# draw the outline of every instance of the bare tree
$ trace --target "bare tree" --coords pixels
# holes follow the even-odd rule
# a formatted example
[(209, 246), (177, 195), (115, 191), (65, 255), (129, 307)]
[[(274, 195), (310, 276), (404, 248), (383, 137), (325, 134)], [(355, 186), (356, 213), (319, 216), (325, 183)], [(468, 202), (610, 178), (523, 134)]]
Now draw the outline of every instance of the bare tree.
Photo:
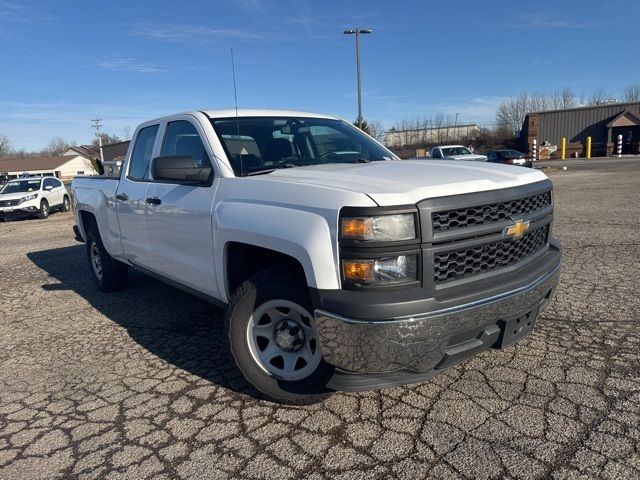
[(384, 142), (385, 130), (383, 122), (379, 120), (373, 120), (368, 123), (369, 129), (369, 133), (372, 137), (380, 142)]
[(565, 87), (561, 90), (557, 91), (553, 94), (551, 101), (553, 109), (563, 109), (574, 108), (580, 106), (580, 102), (578, 98), (570, 88)]
[(588, 105), (600, 105), (613, 102), (612, 96), (603, 86), (594, 90), (591, 95), (587, 101)]
[(640, 101), (640, 82), (625, 87), (623, 95), (624, 95), (624, 102), (636, 102)]
[(75, 145), (75, 142), (68, 142), (62, 136), (57, 136), (52, 138), (42, 152), (52, 156), (57, 156), (62, 154), (70, 148), (70, 147)]
[(7, 135), (5, 134), (0, 133), (0, 156), (7, 155), (11, 154), (13, 152), (13, 148), (11, 143)]
[(496, 112), (496, 122), (498, 127), (509, 131), (515, 134), (520, 131), (526, 115), (528, 113), (537, 110), (533, 107), (531, 97), (526, 91), (515, 97), (511, 97), (500, 104)]
[(130, 126), (126, 126), (124, 127), (123, 128), (123, 136), (122, 140), (131, 140), (132, 135), (131, 134), (131, 128)]
[[(102, 144), (104, 145), (121, 141), (121, 139), (116, 135), (114, 135), (106, 133), (101, 133), (100, 135), (102, 140)], [(92, 140), (92, 145), (97, 146), (99, 145), (98, 139), (97, 137)]]

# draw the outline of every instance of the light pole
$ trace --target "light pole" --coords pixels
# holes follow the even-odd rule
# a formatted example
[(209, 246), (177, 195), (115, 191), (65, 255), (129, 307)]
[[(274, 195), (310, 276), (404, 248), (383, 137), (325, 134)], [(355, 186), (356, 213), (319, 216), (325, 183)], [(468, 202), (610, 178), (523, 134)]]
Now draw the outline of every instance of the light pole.
[(358, 28), (354, 29), (345, 30), (343, 33), (347, 35), (355, 34), (357, 73), (357, 84), (358, 106), (358, 113), (357, 124), (360, 129), (362, 129), (362, 123), (363, 119), (362, 114), (361, 83), (360, 66), (359, 36), (362, 34), (368, 34), (372, 33), (372, 29), (361, 29)]

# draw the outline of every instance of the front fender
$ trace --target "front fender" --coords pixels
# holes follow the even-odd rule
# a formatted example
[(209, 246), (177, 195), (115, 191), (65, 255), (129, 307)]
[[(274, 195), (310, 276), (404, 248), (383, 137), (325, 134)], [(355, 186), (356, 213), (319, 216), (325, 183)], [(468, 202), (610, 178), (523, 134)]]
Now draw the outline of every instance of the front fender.
[(236, 202), (221, 204), (214, 213), (214, 227), (216, 231), (216, 257), (215, 261), (218, 285), (225, 285), (224, 246), (229, 242), (239, 242), (269, 249), (288, 255), (299, 261), (304, 270), (308, 286), (320, 289), (340, 289), (336, 241), (337, 213), (324, 211), (324, 214), (294, 209), (284, 206)]

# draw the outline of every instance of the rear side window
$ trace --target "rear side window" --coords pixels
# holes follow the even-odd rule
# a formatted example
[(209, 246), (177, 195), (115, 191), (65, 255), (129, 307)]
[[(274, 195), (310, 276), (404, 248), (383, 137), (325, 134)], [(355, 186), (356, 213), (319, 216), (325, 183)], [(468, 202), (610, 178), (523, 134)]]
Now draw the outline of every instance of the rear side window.
[(149, 167), (154, 145), (158, 130), (158, 125), (154, 125), (141, 129), (137, 136), (131, 158), (131, 165), (129, 171), (129, 178), (140, 180), (149, 179)]
[(176, 121), (168, 123), (161, 154), (163, 156), (176, 156), (191, 157), (198, 166), (210, 166), (210, 161), (205, 149), (202, 141), (194, 125), (187, 121)]

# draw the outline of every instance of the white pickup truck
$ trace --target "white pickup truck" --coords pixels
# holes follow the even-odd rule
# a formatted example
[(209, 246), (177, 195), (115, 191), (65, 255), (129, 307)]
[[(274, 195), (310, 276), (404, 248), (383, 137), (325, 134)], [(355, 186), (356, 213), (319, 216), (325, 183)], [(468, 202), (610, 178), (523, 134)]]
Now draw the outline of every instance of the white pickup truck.
[(461, 145), (444, 145), (432, 148), (430, 155), (431, 159), (459, 160), (483, 162), (487, 162), (488, 156), (484, 155), (472, 153), (468, 148)]
[(557, 284), (561, 260), (560, 244), (552, 239), (553, 199), (551, 183), (541, 171), (504, 165), (440, 160), (400, 161), (387, 149), (348, 123), (332, 117), (292, 111), (247, 110), (207, 110), (173, 115), (144, 123), (136, 129), (119, 178), (77, 177), (72, 183), (76, 239), (85, 242), (93, 279), (104, 292), (125, 287), (128, 267), (136, 269), (227, 308), (225, 320), (230, 359), (255, 388), (274, 399), (285, 402), (315, 401), (336, 390), (356, 391), (421, 381), (487, 348), (505, 348), (532, 331), (537, 315), (548, 303)]

